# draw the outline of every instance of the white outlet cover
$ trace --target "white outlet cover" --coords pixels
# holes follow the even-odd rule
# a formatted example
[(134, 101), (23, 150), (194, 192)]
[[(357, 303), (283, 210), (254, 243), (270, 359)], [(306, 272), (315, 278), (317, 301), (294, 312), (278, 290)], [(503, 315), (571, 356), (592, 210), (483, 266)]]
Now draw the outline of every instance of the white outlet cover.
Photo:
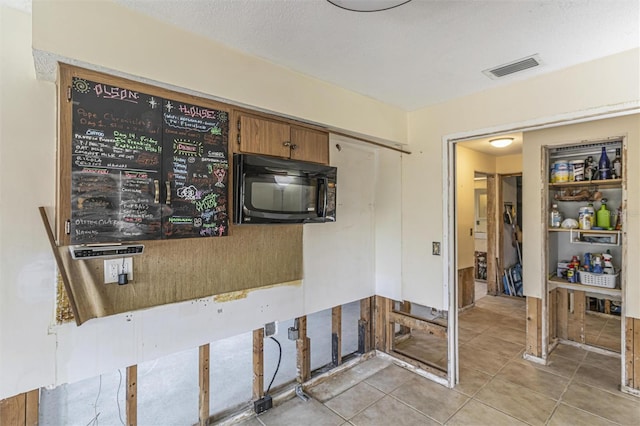
[(118, 282), (118, 275), (124, 270), (127, 274), (128, 280), (131, 281), (133, 280), (133, 257), (124, 258), (104, 259), (104, 282), (105, 284)]

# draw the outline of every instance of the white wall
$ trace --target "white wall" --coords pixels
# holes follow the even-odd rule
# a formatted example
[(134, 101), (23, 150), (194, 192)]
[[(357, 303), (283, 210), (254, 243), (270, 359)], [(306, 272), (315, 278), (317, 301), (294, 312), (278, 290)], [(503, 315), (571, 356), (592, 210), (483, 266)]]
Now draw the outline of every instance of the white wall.
[[(640, 106), (640, 49), (632, 50), (513, 84), (479, 93), (409, 113), (409, 145), (413, 154), (403, 159), (402, 231), (402, 248), (403, 298), (419, 303), (443, 309), (448, 309), (448, 300), (443, 283), (443, 276), (452, 266), (440, 257), (431, 255), (431, 241), (441, 241), (448, 218), (443, 217), (443, 194), (446, 189), (442, 171), (443, 165), (442, 140), (447, 137), (468, 138), (494, 131), (503, 133), (535, 123), (552, 122), (578, 115), (587, 117), (603, 111), (626, 110)], [(539, 282), (540, 268), (529, 267), (524, 264), (524, 282)], [(528, 235), (535, 230), (531, 222), (541, 221), (538, 211), (524, 219), (523, 228)], [(540, 288), (526, 288), (527, 295), (539, 296)], [(640, 161), (635, 157), (631, 159), (631, 167), (640, 168)], [(525, 176), (525, 194), (528, 189)]]
[[(331, 161), (339, 167), (339, 196), (338, 223), (304, 226), (304, 281), (251, 291), (244, 298), (223, 302), (211, 297), (88, 321), (78, 328), (75, 324), (54, 325), (55, 289), (56, 279), (53, 259), (37, 209), (43, 204), (52, 215), (55, 202), (56, 90), (52, 83), (35, 80), (31, 47), (31, 16), (1, 6), (2, 73), (0, 77), (1, 102), (0, 177), (0, 366), (0, 399), (43, 386), (72, 382), (249, 331), (271, 321), (282, 321), (374, 294), (376, 282), (375, 260), (377, 219), (374, 215), (376, 196), (398, 197), (400, 158), (391, 159), (374, 149), (347, 142), (339, 153), (332, 147)], [(344, 113), (339, 102), (351, 97), (350, 107), (391, 112), (385, 105), (368, 105), (372, 101), (325, 87), (329, 94), (326, 103), (336, 100), (334, 119)], [(382, 173), (396, 182), (378, 187), (379, 158), (396, 173)], [(126, 43), (131, 51), (118, 44), (118, 49), (128, 52), (120, 63), (109, 63), (112, 68), (124, 67), (139, 44)], [(293, 85), (313, 85), (317, 83), (281, 70)], [(284, 101), (266, 88), (255, 95), (256, 102), (273, 98), (275, 103)], [(53, 25), (55, 33), (61, 24), (34, 17), (34, 22), (40, 22), (44, 33)], [(235, 80), (214, 86), (243, 91), (244, 84)], [(389, 268), (399, 271), (399, 250), (391, 243), (388, 248), (397, 252), (388, 257), (397, 263)], [(146, 65), (133, 61), (127, 71), (144, 70)], [(320, 102), (317, 117), (328, 118), (324, 106)], [(384, 132), (388, 137), (396, 126), (387, 121)], [(115, 51), (103, 54), (115, 61)], [(192, 85), (208, 84), (197, 80), (189, 80)], [(250, 93), (244, 93), (242, 101), (250, 101)], [(180, 82), (175, 71), (173, 83)], [(103, 3), (91, 3), (99, 9)]]

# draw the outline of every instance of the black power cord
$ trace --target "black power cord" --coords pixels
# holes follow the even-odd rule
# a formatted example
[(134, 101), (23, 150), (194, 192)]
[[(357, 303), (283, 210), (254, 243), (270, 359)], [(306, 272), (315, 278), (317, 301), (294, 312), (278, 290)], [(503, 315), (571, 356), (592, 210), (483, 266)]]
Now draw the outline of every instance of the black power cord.
[(277, 339), (276, 339), (272, 336), (270, 336), (270, 340), (271, 339), (278, 345), (279, 349), (279, 354), (277, 366), (272, 379), (267, 389), (266, 394), (268, 395), (272, 385), (279, 370), (280, 365), (282, 356), (282, 349), (281, 345)]
[(282, 348), (280, 342), (272, 336), (268, 336), (278, 345), (279, 351), (278, 362), (272, 379), (263, 397), (258, 400), (254, 401), (254, 410), (256, 414), (260, 414), (272, 408), (273, 404), (272, 398), (269, 394), (272, 385), (275, 379), (280, 367), (282, 355)]

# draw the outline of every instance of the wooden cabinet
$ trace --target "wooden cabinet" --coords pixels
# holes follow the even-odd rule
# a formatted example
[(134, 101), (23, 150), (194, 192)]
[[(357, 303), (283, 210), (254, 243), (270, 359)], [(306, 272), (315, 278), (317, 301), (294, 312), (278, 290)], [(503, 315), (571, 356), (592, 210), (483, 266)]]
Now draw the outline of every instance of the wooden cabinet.
[(328, 133), (317, 130), (294, 125), (284, 122), (248, 115), (240, 115), (238, 122), (238, 148), (240, 152), (274, 156), (324, 164), (329, 164), (329, 140)]

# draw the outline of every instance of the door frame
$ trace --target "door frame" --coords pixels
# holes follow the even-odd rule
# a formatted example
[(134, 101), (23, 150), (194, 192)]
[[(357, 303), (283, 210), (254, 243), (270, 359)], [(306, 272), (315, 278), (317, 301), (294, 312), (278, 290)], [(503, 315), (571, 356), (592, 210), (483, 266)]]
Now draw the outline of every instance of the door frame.
[[(456, 143), (514, 132), (525, 132), (635, 114), (640, 113), (640, 100), (550, 116), (519, 122), (511, 123), (468, 131), (442, 135), (441, 141), (442, 164), (447, 166), (442, 168), (443, 195), (442, 212), (443, 228), (442, 253), (446, 255), (442, 258), (445, 295), (445, 306), (449, 308), (448, 323), (448, 385), (453, 388), (459, 381), (458, 311), (457, 306), (458, 294), (457, 283), (457, 237), (456, 168)], [(547, 300), (543, 276), (540, 281), (523, 287), (525, 296), (540, 298), (542, 305), (542, 315), (540, 331), (541, 338), (540, 358), (529, 356), (528, 359), (546, 364), (548, 348), (547, 334), (548, 320), (546, 313)]]

